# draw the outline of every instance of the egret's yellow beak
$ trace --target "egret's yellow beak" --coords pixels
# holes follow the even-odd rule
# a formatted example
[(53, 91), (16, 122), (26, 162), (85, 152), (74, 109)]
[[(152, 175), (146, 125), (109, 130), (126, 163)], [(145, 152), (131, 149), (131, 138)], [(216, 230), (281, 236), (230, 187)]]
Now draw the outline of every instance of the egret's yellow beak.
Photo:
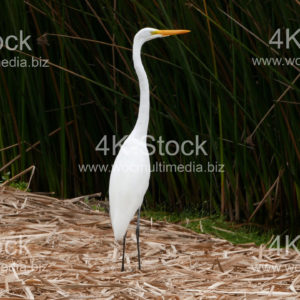
[(189, 33), (191, 31), (189, 30), (156, 30), (151, 32), (152, 35), (157, 34), (161, 34), (163, 36), (176, 35)]

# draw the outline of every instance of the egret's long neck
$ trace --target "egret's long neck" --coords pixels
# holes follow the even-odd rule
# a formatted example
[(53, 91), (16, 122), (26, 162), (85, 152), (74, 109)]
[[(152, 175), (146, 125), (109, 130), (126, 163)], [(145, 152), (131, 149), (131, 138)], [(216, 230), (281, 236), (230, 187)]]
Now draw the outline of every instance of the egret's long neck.
[(149, 115), (150, 111), (149, 110), (149, 84), (145, 70), (142, 63), (141, 56), (141, 50), (143, 43), (135, 39), (133, 46), (133, 59), (134, 67), (138, 77), (140, 93), (140, 100), (138, 116), (137, 121), (134, 128), (132, 133), (135, 137), (140, 138), (146, 138), (147, 132), (148, 131)]

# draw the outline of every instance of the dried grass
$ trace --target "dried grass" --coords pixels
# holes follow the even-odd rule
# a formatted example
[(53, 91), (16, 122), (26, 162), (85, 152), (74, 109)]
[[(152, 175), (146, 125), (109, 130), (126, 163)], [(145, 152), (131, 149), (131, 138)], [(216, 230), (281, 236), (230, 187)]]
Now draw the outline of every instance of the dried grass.
[[(0, 258), (0, 299), (258, 299), (295, 299), (299, 297), (300, 285), (300, 262), (296, 252), (291, 250), (287, 255), (252, 245), (244, 246), (235, 246), (228, 242), (205, 234), (198, 234), (177, 225), (160, 222), (151, 223), (147, 220), (141, 220), (142, 271), (137, 270), (135, 235), (134, 221), (128, 231), (126, 263), (126, 272), (120, 273), (120, 247), (114, 243), (109, 217), (106, 213), (93, 211), (81, 204), (80, 199), (61, 200), (41, 195), (19, 191), (3, 187), (0, 191), (0, 204), (1, 208), (0, 223)], [(260, 271), (257, 266), (265, 266)]]

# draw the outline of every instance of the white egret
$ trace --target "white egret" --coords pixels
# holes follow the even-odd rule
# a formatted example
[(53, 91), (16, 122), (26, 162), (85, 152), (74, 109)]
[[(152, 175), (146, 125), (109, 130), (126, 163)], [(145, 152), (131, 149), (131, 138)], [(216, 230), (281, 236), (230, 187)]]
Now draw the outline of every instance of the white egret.
[(110, 214), (115, 240), (123, 240), (123, 247), (122, 266), (121, 271), (124, 271), (124, 261), (126, 236), (128, 225), (138, 210), (136, 234), (138, 257), (138, 266), (141, 270), (139, 240), (139, 233), (140, 211), (144, 196), (148, 188), (150, 176), (150, 161), (146, 141), (149, 119), (149, 85), (146, 73), (141, 61), (141, 51), (142, 45), (146, 42), (156, 38), (166, 37), (172, 35), (184, 34), (189, 32), (189, 30), (160, 30), (152, 28), (143, 28), (135, 34), (133, 45), (133, 59), (134, 67), (138, 77), (140, 93), (140, 100), (138, 117), (134, 128), (121, 147), (119, 152), (116, 158), (111, 172), (109, 186), (109, 194)]

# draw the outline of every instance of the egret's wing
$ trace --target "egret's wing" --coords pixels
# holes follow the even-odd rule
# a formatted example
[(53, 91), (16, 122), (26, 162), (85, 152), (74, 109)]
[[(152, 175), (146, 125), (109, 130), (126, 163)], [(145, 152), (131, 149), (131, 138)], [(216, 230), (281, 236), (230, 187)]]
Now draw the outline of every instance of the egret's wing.
[(118, 240), (122, 239), (130, 222), (138, 208), (142, 205), (143, 199), (149, 185), (150, 173), (150, 164), (149, 155), (146, 147), (144, 144), (134, 143), (126, 143), (126, 141), (120, 150), (113, 166), (110, 178), (109, 189), (110, 215), (115, 237)]

